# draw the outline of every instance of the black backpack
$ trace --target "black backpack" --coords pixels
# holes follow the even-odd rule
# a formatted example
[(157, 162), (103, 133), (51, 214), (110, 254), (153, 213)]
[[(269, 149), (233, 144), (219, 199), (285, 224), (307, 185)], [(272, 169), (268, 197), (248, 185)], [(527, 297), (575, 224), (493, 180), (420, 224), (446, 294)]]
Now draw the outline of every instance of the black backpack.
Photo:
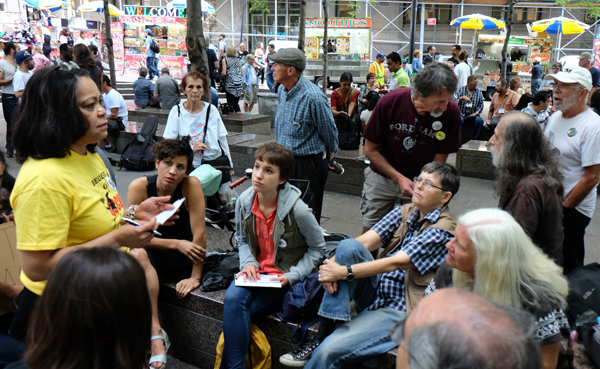
[(569, 286), (569, 293), (567, 298), (568, 308), (567, 313), (570, 323), (574, 323), (577, 318), (590, 309), (600, 316), (600, 264), (596, 263), (592, 263), (573, 270), (566, 275)]
[(156, 142), (153, 137), (156, 132), (158, 125), (158, 117), (154, 115), (149, 115), (146, 120), (141, 130), (126, 146), (121, 156), (121, 165), (126, 169), (134, 171), (145, 171), (152, 170), (155, 166), (155, 159), (151, 149)]
[(152, 37), (151, 41), (152, 41), (150, 46), (150, 50), (151, 50), (155, 53), (160, 53), (160, 49), (155, 40)]
[(339, 114), (337, 117), (337, 124), (339, 143), (339, 148), (345, 150), (355, 150), (359, 148), (360, 140), (360, 126), (361, 128), (360, 119), (358, 114), (353, 114), (352, 118), (345, 114)]

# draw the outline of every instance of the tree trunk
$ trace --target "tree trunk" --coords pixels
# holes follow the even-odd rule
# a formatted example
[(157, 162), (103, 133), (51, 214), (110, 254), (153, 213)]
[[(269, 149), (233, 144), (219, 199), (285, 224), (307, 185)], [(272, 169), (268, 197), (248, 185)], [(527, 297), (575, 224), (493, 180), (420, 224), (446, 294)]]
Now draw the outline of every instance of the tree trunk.
[(300, 16), (299, 14), (300, 19), (298, 39), (298, 49), (304, 51), (305, 41), (305, 31), (306, 21), (305, 12), (306, 0), (300, 0)]
[(501, 55), (502, 64), (501, 73), (501, 79), (506, 80), (507, 57), (508, 45), (511, 34), (512, 29), (512, 25), (513, 9), (515, 2), (514, 0), (509, 0), (509, 5), (505, 21), (506, 25), (506, 36), (502, 50)]
[(327, 72), (327, 63), (328, 41), (328, 37), (327, 33), (328, 29), (328, 12), (329, 0), (322, 0), (324, 20), (323, 46), (323, 67), (322, 76), (323, 80), (322, 87), (323, 92), (326, 93), (328, 85)]
[(110, 76), (112, 87), (116, 90), (118, 90), (117, 86), (115, 69), (114, 60), (113, 43), (111, 29), (110, 17), (109, 6), (109, 0), (104, 0), (104, 15), (105, 29), (107, 49), (109, 66), (110, 72)]
[(206, 50), (207, 45), (203, 33), (201, 1), (187, 1), (187, 30), (186, 43), (188, 51), (188, 57), (191, 63), (191, 67), (192, 71), (197, 71), (201, 73), (210, 81), (208, 62)]

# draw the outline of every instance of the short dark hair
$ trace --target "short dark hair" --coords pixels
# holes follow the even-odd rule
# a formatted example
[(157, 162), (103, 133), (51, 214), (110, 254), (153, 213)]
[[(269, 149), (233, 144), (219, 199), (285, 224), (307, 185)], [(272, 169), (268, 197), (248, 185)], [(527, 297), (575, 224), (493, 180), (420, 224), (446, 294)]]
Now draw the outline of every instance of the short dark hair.
[(60, 44), (59, 49), (59, 53), (67, 52), (70, 47), (67, 43), (62, 43), (64, 44)]
[(6, 42), (4, 45), (4, 51), (6, 55), (10, 55), (10, 50), (17, 50), (17, 44), (13, 42)]
[(103, 82), (106, 82), (107, 84), (107, 86), (111, 87), (111, 81), (109, 77), (107, 75), (103, 74)]
[(413, 96), (416, 96), (418, 92), (424, 98), (444, 92), (454, 93), (457, 89), (458, 81), (455, 74), (447, 65), (438, 63), (431, 63), (422, 69), (413, 79), (412, 85), (411, 87)]
[[(64, 71), (54, 67), (49, 67), (37, 71), (30, 79), (26, 85), (20, 106), (15, 115), (13, 135), (13, 144), (16, 149), (17, 161), (22, 164), (28, 157), (35, 159), (62, 158), (69, 154), (71, 146), (87, 133), (90, 124), (82, 113), (77, 101), (77, 91), (78, 81), (82, 78), (90, 78), (88, 73), (82, 69), (74, 69), (70, 71)], [(90, 153), (94, 153), (94, 144), (90, 144), (86, 147)]]
[(433, 47), (434, 49), (435, 45), (431, 45), (427, 48), (427, 52), (430, 52), (432, 49)]
[(590, 102), (590, 107), (598, 114), (600, 114), (600, 90), (597, 90), (592, 94)]
[(497, 85), (508, 86), (508, 83), (506, 79), (498, 79), (500, 80), (496, 81), (496, 87)]
[(156, 160), (159, 161), (176, 157), (183, 156), (187, 158), (187, 162), (186, 173), (189, 174), (193, 169), (193, 161), (194, 153), (190, 144), (190, 136), (184, 136), (179, 139), (178, 138), (172, 139), (165, 139), (156, 144), (152, 148), (152, 152)]
[(52, 368), (140, 368), (147, 365), (147, 354), (150, 349), (151, 321), (151, 309), (144, 271), (138, 262), (130, 255), (114, 248), (106, 247), (98, 247), (77, 250), (64, 256), (55, 267), (42, 294), (39, 299), (32, 314), (27, 337), (27, 349), (24, 356), (25, 362), (29, 368), (39, 368), (48, 366), (48, 359)]
[(371, 111), (374, 110), (375, 107), (380, 98), (379, 94), (375, 91), (369, 91), (371, 92), (367, 93), (366, 98), (368, 101), (367, 106), (367, 110)]
[(457, 50), (460, 50), (458, 51), (462, 50), (460, 45), (458, 44), (456, 44), (451, 47), (453, 47)]
[(340, 78), (340, 83), (349, 81), (352, 82), (353, 82), (353, 77), (351, 73), (349, 72), (343, 72)]
[(255, 153), (255, 160), (265, 161), (278, 167), (280, 171), (280, 179), (288, 181), (290, 179), (292, 171), (294, 167), (294, 156), (290, 149), (277, 143), (271, 142), (260, 146)]
[(91, 54), (97, 55), (98, 53), (98, 49), (96, 45), (90, 45), (88, 46), (89, 50), (93, 53)]
[(444, 190), (452, 193), (452, 197), (458, 192), (460, 185), (460, 175), (457, 169), (453, 166), (449, 164), (441, 162), (432, 162), (427, 164), (422, 168), (421, 172), (429, 173), (430, 174), (434, 174), (440, 177), (441, 186)]
[(400, 62), (400, 64), (402, 60), (400, 56), (397, 52), (391, 52), (388, 56), (387, 54), (387, 59), (393, 60), (391, 61), (395, 63)]
[(273, 44), (268, 44), (268, 47), (270, 47), (274, 49), (275, 49), (275, 45)]
[(532, 103), (536, 106), (543, 102), (546, 102), (550, 94), (548, 91), (539, 91), (533, 96), (533, 100)]
[(189, 78), (194, 79), (200, 79), (202, 82), (202, 86), (204, 90), (204, 96), (210, 96), (210, 85), (206, 77), (201, 73), (197, 71), (192, 71), (184, 76), (182, 79), (180, 84), (182, 92), (184, 91), (187, 85), (188, 81)]
[(471, 83), (473, 80), (478, 79), (478, 76), (476, 75), (469, 75), (467, 78), (467, 83)]

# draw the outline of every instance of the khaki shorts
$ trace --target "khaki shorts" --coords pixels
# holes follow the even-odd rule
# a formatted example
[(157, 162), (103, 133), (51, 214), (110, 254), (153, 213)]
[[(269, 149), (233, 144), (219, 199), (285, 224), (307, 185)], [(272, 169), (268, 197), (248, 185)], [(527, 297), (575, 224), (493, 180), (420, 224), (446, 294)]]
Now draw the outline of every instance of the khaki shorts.
[(258, 88), (255, 86), (251, 86), (251, 88), (249, 91), (247, 90), (244, 91), (244, 103), (249, 105), (256, 104), (258, 100)]
[(412, 197), (402, 196), (399, 185), (392, 180), (376, 173), (368, 166), (364, 171), (365, 179), (361, 199), (361, 210), (363, 227), (371, 229), (376, 224), (397, 205), (403, 205), (412, 201)]

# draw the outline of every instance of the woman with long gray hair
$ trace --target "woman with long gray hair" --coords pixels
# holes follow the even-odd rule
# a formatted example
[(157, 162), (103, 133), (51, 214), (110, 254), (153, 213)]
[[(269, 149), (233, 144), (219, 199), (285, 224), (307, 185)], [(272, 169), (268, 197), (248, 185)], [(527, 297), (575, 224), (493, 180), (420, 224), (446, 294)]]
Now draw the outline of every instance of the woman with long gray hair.
[(498, 209), (479, 209), (463, 215), (458, 221), (455, 236), (446, 246), (449, 254), (438, 270), (435, 277), (425, 291), (425, 296), (439, 289), (452, 286), (469, 290), (499, 305), (522, 309), (534, 315), (537, 321), (536, 337), (541, 347), (543, 369), (556, 369), (559, 361), (560, 344), (561, 338), (560, 329), (569, 327), (566, 317), (562, 309), (566, 307), (565, 299), (568, 293), (568, 285), (561, 268), (551, 260), (535, 245), (509, 213)]

